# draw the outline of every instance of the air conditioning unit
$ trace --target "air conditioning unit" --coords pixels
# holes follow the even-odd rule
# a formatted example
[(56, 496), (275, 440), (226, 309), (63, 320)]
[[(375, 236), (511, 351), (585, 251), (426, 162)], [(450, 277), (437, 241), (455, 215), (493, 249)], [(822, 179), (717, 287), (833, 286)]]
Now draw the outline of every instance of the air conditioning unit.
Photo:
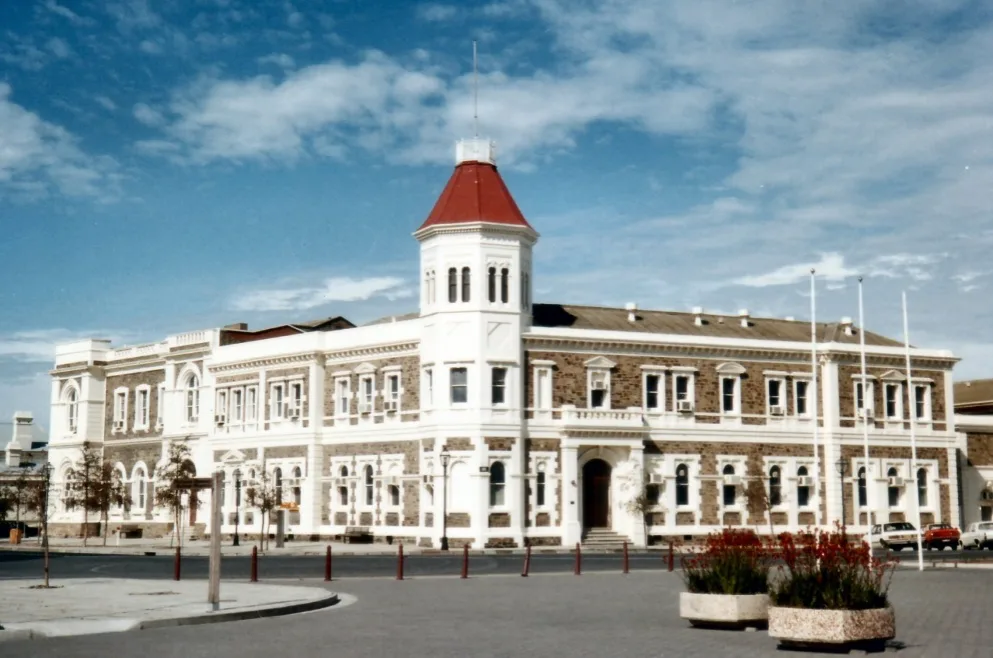
[(219, 415), (215, 415), (215, 422), (218, 426), (223, 425), (225, 424), (226, 420), (226, 416), (223, 414), (217, 414)]
[(396, 413), (398, 406), (398, 402), (395, 400), (388, 400), (384, 402), (385, 411), (389, 413)]
[(294, 421), (299, 420), (301, 413), (300, 407), (294, 406), (289, 409), (288, 417)]
[(124, 428), (124, 421), (122, 420), (115, 420), (114, 423), (113, 428), (116, 430), (123, 430)]
[(887, 478), (887, 486), (892, 487), (903, 487), (905, 484), (905, 479), (899, 476), (895, 476)]
[(785, 408), (780, 405), (775, 405), (770, 407), (769, 411), (771, 416), (781, 416), (785, 415)]
[(870, 407), (865, 407), (860, 410), (860, 417), (867, 419), (874, 419), (874, 410)]
[(591, 390), (602, 391), (607, 389), (606, 382), (602, 380), (593, 379), (591, 383)]
[(724, 485), (729, 486), (740, 486), (742, 482), (741, 476), (737, 475), (723, 475), (723, 481)]
[(691, 413), (694, 409), (694, 405), (693, 401), (689, 400), (677, 400), (677, 412), (684, 413)]
[(797, 476), (797, 487), (810, 487), (814, 486), (814, 478), (811, 476)]
[(423, 475), (422, 478), (424, 484), (433, 484), (433, 479), (435, 478), (431, 475)]
[(650, 473), (648, 479), (649, 484), (662, 484), (664, 481), (663, 475), (658, 473)]

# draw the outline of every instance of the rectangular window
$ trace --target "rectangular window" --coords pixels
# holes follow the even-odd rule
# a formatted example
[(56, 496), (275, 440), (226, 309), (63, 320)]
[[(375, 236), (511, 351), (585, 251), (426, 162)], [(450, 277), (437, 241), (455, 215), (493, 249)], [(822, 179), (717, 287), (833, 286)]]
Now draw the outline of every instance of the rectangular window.
[(534, 403), (535, 408), (540, 409), (548, 409), (551, 405), (551, 368), (543, 367), (535, 369), (535, 380)]
[(426, 406), (433, 406), (433, 369), (427, 368), (425, 371), (426, 400)]
[(609, 389), (606, 372), (592, 371), (589, 376), (590, 386), (589, 398), (590, 408), (603, 408), (607, 407)]
[(886, 418), (897, 418), (899, 415), (899, 385), (895, 384), (885, 384), (885, 398)]
[(350, 410), (350, 383), (348, 379), (338, 379), (336, 383), (336, 410), (338, 415), (348, 415)]
[(291, 387), (290, 404), (293, 410), (291, 415), (302, 415), (303, 389), (303, 382), (292, 383)]
[(773, 379), (768, 381), (768, 403), (770, 407), (777, 407), (782, 406), (782, 381)]
[(165, 401), (165, 385), (159, 385), (157, 390), (156, 413), (156, 425), (159, 426), (163, 425)]
[(804, 416), (808, 414), (808, 392), (809, 382), (801, 380), (796, 382), (795, 394), (796, 414), (799, 416)]
[(114, 420), (119, 423), (123, 423), (125, 419), (125, 415), (127, 395), (126, 392), (121, 391), (121, 392), (116, 393), (115, 397), (114, 412)]
[(226, 391), (219, 391), (217, 395), (217, 402), (215, 414), (226, 421), (227, 409), (227, 395)]
[(452, 404), (464, 404), (468, 402), (467, 368), (463, 367), (457, 367), (450, 370), (450, 392)]
[(247, 401), (245, 413), (245, 421), (255, 421), (257, 417), (258, 391), (256, 387), (249, 387), (247, 390)]
[(722, 397), (722, 411), (725, 413), (736, 413), (736, 392), (737, 378), (724, 377), (721, 381)]
[(545, 506), (546, 490), (546, 473), (539, 471), (536, 476), (536, 504), (539, 508)]
[(360, 411), (370, 412), (373, 405), (375, 392), (373, 376), (365, 376), (360, 379)]
[(271, 406), (272, 406), (270, 413), (271, 418), (278, 419), (283, 418), (284, 388), (283, 384), (276, 384), (272, 386)]
[(491, 401), (493, 405), (502, 405), (506, 404), (506, 389), (507, 369), (503, 367), (492, 368), (491, 397)]
[(865, 396), (861, 382), (856, 382), (855, 386), (856, 408), (858, 410), (862, 410), (865, 406), (864, 400)]
[(661, 376), (656, 374), (647, 374), (644, 379), (645, 408), (655, 410), (660, 409), (660, 398), (659, 393)]
[(231, 412), (230, 422), (241, 422), (243, 419), (243, 392), (240, 388), (232, 391)]
[(915, 405), (915, 419), (925, 419), (927, 416), (927, 397), (928, 387), (919, 385), (914, 387)]
[(386, 379), (386, 390), (387, 396), (390, 401), (398, 402), (400, 398), (400, 374), (389, 374)]
[(149, 423), (149, 389), (141, 389), (136, 392), (136, 401), (135, 418), (136, 424), (145, 427), (147, 427)]
[(675, 401), (690, 400), (689, 392), (690, 388), (689, 384), (691, 378), (687, 375), (677, 375), (675, 378)]

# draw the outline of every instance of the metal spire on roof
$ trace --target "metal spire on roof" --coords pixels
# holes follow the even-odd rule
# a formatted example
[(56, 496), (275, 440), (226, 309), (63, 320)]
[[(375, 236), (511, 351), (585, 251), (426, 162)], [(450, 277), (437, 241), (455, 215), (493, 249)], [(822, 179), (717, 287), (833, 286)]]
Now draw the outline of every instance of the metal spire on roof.
[(477, 55), (477, 44), (476, 40), (473, 40), (473, 95), (474, 117), (474, 137), (478, 139), (479, 135), (478, 126), (478, 78)]

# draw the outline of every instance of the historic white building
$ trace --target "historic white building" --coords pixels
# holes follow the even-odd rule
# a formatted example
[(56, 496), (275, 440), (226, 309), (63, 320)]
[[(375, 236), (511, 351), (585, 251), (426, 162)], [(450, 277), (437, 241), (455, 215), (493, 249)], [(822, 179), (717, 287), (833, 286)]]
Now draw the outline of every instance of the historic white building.
[[(166, 337), (162, 342), (124, 348), (94, 339), (59, 346), (52, 376), (51, 460), (59, 477), (84, 441), (98, 442), (132, 488), (133, 508), (115, 515), (125, 527), (162, 534), (171, 517), (154, 506), (155, 472), (171, 441), (188, 439), (197, 474), (226, 473), (223, 532), (252, 531), (259, 519), (240, 494), (265, 469), (279, 481), (294, 535), (330, 537), (358, 527), (377, 537), (436, 547), (446, 532), (453, 546), (573, 545), (577, 541), (693, 537), (725, 525), (787, 528), (831, 524), (845, 515), (848, 525), (864, 528), (871, 513), (877, 521), (905, 518), (959, 522), (959, 454), (964, 442), (953, 428), (951, 371), (956, 359), (946, 350), (913, 348), (912, 380), (906, 379), (902, 344), (867, 332), (869, 383), (864, 395), (859, 382), (859, 329), (849, 319), (817, 325), (817, 378), (812, 377), (810, 324), (790, 319), (710, 315), (699, 308), (678, 312), (533, 303), (532, 263), (538, 235), (519, 210), (496, 169), (492, 143), (473, 139), (457, 144), (455, 171), (427, 219), (414, 234), (421, 247), (419, 311), (357, 326), (340, 317), (255, 331), (242, 324)], [(194, 527), (206, 526), (207, 504), (188, 511)], [(59, 513), (65, 532), (78, 532), (79, 516)], [(910, 462), (910, 425), (916, 432), (918, 460)], [(869, 460), (864, 457), (863, 428), (867, 422), (871, 445)], [(631, 504), (644, 493), (647, 510)]]

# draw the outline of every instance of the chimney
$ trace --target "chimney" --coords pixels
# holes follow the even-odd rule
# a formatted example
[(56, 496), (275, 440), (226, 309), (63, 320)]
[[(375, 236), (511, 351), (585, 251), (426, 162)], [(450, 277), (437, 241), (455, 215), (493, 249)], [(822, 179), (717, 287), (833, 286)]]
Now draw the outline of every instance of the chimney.
[(742, 327), (747, 328), (750, 326), (749, 319), (749, 311), (746, 309), (739, 309), (738, 313)]
[(697, 306), (692, 308), (692, 312), (695, 316), (694, 321), (695, 326), (702, 326), (703, 322), (702, 313), (703, 315), (703, 307)]
[(248, 331), (248, 323), (241, 322), (239, 323), (234, 323), (224, 326), (223, 329), (227, 330)]
[(845, 335), (849, 336), (853, 336), (853, 322), (851, 317), (845, 317), (841, 318), (841, 324), (844, 330)]
[(637, 312), (637, 304), (634, 302), (627, 302), (624, 309), (628, 311), (628, 322), (635, 322), (637, 319), (636, 310)]

